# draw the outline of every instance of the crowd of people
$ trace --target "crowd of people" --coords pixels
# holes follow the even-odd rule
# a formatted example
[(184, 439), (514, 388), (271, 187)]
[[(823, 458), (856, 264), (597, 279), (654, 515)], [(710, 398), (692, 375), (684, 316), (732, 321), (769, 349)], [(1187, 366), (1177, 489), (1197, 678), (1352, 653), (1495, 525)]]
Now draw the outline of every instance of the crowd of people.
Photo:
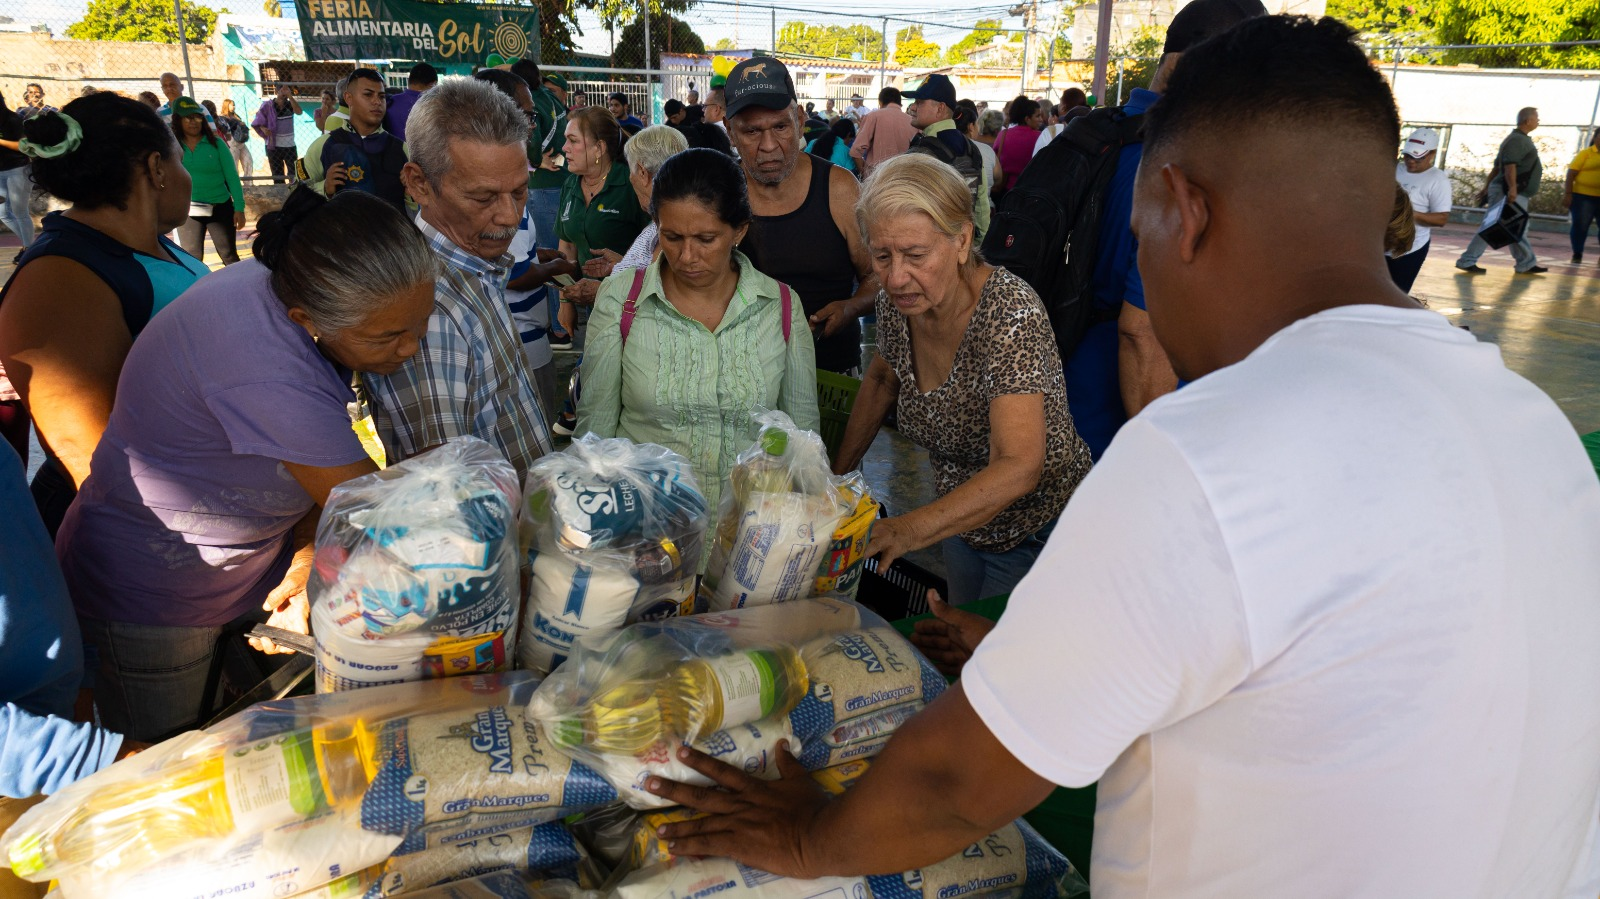
[[(709, 792), (653, 779), (648, 788), (713, 816), (668, 828), (677, 853), (726, 855), (782, 875), (915, 869), (1018, 817), (1055, 785), (1102, 784), (1091, 882), (1100, 896), (1595, 895), (1600, 803), (1600, 713), (1580, 686), (1599, 679), (1600, 487), (1561, 411), (1483, 345), (1406, 295), (1450, 206), (1432, 130), (1401, 136), (1393, 95), (1340, 22), (1268, 15), (1256, 0), (1194, 0), (1172, 22), (1154, 82), (1114, 113), (1143, 122), (1104, 185), (1084, 332), (1064, 354), (1050, 297), (982, 252), (999, 201), (1053, 159), (1044, 151), (1093, 106), (1081, 91), (991, 109), (963, 98), (946, 75), (823, 110), (818, 134), (782, 60), (755, 55), (647, 127), (621, 92), (594, 106), (528, 59), (449, 79), (420, 64), (397, 95), (374, 69), (356, 68), (321, 99), (318, 139), (299, 153), (294, 92), (281, 87), (246, 124), (230, 103), (213, 112), (162, 77), (163, 104), (100, 92), (52, 109), (30, 88), (25, 108), (0, 119), (0, 185), (13, 169), (71, 207), (44, 217), (0, 300), (0, 500), (15, 530), (0, 546), (0, 797), (35, 797), (210, 717), (223, 643), (257, 622), (305, 635), (314, 528), (333, 487), (467, 434), (488, 441), (524, 476), (562, 434), (627, 437), (682, 453), (712, 506), (764, 408), (818, 430), (818, 372), (862, 379), (833, 467), (855, 471), (887, 420), (929, 454), (934, 500), (877, 520), (866, 551), (882, 565), (938, 544), (949, 580), (917, 642), (962, 681), (904, 728), (856, 789), (826, 807), (791, 784), (772, 787), (690, 752), (683, 760), (723, 787)], [(241, 259), (234, 241), (245, 220), (236, 139), (244, 127), (266, 141), (274, 178), (295, 184)], [(1575, 217), (1600, 215), (1600, 142), (1574, 160), (1566, 189)], [(1525, 204), (1539, 177), (1510, 138), (1489, 199)], [(21, 483), (30, 427), (48, 455), (30, 490)], [(584, 349), (571, 386), (556, 383), (553, 348)], [(1404, 246), (1384, 246), (1398, 190), (1411, 224)], [(998, 627), (959, 607), (1011, 593)], [(876, 318), (876, 351), (863, 367), (862, 319)], [(1261, 169), (1239, 145), (1303, 165)], [(207, 235), (226, 268), (211, 273), (200, 260)]]

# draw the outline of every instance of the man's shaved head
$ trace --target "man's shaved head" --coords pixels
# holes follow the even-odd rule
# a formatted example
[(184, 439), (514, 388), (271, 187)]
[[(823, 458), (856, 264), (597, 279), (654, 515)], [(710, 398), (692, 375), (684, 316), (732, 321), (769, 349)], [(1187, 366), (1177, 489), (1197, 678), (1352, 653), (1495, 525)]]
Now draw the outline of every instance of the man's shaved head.
[(1332, 18), (1271, 16), (1252, 19), (1182, 53), (1165, 92), (1145, 116), (1145, 137), (1133, 218), (1151, 323), (1180, 376), (1191, 379), (1240, 359), (1273, 332), (1310, 310), (1350, 302), (1398, 302), (1383, 263), (1383, 239), (1393, 202), (1395, 148), (1399, 142), (1399, 117), (1389, 86), (1355, 42), (1355, 32)]

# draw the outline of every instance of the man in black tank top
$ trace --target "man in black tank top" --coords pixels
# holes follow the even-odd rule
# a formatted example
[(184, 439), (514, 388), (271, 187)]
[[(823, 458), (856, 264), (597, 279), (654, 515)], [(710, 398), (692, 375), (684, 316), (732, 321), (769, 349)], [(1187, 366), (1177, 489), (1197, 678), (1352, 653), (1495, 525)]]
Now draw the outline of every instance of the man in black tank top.
[(740, 247), (758, 270), (790, 286), (798, 294), (813, 331), (818, 369), (859, 376), (861, 332), (859, 318), (871, 311), (878, 288), (853, 212), (860, 188), (852, 174), (801, 151), (801, 124), (793, 83), (782, 63), (769, 57), (753, 57), (738, 64), (729, 75), (724, 89), (729, 133), (745, 171), (755, 221)]

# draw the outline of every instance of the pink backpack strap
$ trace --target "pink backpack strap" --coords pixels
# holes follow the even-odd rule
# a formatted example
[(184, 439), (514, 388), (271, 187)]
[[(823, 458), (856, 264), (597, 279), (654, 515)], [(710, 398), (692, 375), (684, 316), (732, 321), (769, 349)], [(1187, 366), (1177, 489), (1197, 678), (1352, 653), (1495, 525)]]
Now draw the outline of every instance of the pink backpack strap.
[(619, 325), (622, 344), (625, 346), (637, 311), (637, 301), (641, 293), (645, 277), (645, 269), (635, 269), (631, 287), (623, 307)]
[(790, 342), (792, 314), (791, 307), (791, 292), (788, 285), (780, 282), (781, 310), (782, 334), (786, 345)]

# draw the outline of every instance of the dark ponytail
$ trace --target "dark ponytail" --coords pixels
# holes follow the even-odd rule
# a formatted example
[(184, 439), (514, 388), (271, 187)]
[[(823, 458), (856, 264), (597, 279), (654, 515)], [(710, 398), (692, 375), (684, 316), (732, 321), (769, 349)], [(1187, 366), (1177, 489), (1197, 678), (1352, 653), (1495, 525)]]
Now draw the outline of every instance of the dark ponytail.
[[(76, 206), (89, 209), (111, 206), (125, 210), (135, 182), (152, 153), (174, 160), (177, 145), (172, 133), (156, 112), (139, 101), (104, 91), (72, 101), (60, 111), (76, 121), (83, 132), (79, 146), (57, 156), (32, 159), (32, 178), (45, 191)], [(57, 147), (68, 139), (68, 121), (55, 111), (45, 111), (25, 119), (22, 128), (24, 138), (38, 147)]]

